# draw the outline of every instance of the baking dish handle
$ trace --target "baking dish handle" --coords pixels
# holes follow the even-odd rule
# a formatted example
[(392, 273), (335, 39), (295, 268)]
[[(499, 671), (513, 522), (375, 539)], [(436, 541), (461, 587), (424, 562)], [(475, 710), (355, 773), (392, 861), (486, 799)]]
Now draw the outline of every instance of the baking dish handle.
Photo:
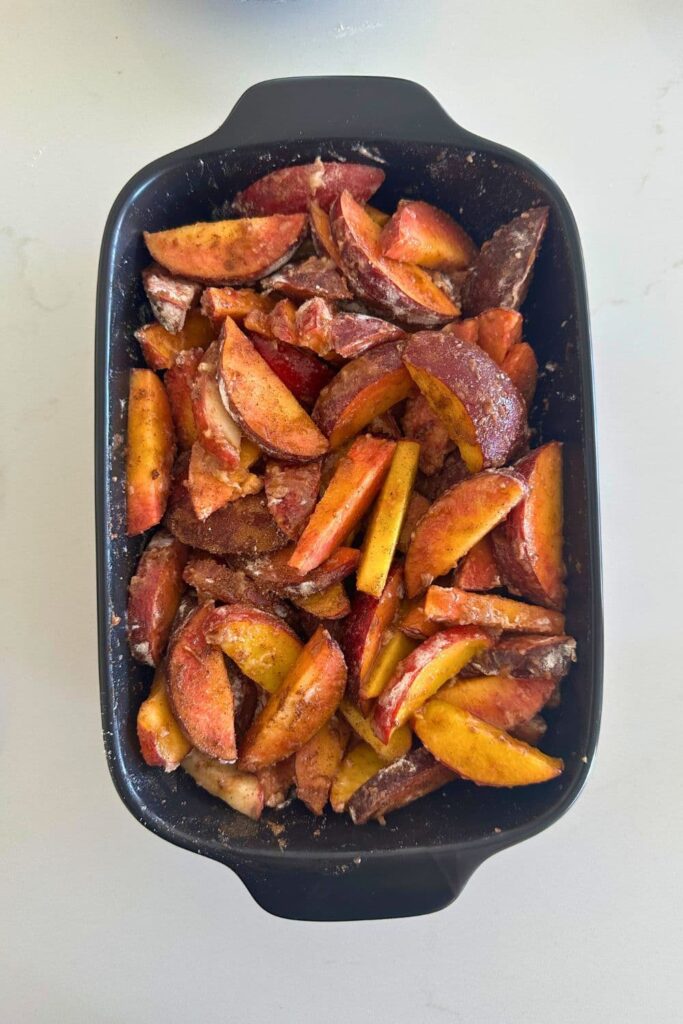
[(390, 139), (394, 140), (467, 143), (472, 136), (453, 121), (432, 95), (423, 87), (409, 80), (386, 77), (354, 76), (326, 76), (267, 80), (252, 86), (242, 95), (221, 127), (210, 137), (210, 141), (224, 146), (254, 144), (272, 145), (277, 142), (313, 139)]
[(276, 916), (292, 920), (333, 921), (382, 919), (422, 915), (442, 909), (456, 899), (473, 872), (490, 855), (481, 851), (469, 854), (440, 853), (436, 850), (420, 852), (403, 851), (390, 859), (357, 857), (342, 861), (302, 862), (296, 858), (284, 858), (280, 864), (264, 866), (237, 864), (234, 868), (256, 902), (266, 911)]

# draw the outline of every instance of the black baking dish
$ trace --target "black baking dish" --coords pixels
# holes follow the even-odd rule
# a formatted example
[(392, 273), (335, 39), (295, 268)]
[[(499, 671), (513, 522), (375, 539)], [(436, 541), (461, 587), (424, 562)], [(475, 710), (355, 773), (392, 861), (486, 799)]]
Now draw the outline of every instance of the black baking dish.
[[(104, 742), (112, 776), (123, 802), (142, 824), (175, 844), (220, 861), (235, 870), (260, 905), (272, 913), (291, 919), (330, 920), (400, 917), (435, 911), (454, 900), (471, 874), (487, 857), (546, 828), (567, 810), (585, 782), (598, 735), (602, 682), (602, 628), (598, 505), (589, 320), (580, 242), (572, 213), (561, 191), (536, 165), (513, 151), (474, 136), (453, 122), (426, 89), (405, 80), (364, 76), (274, 80), (256, 85), (243, 95), (224, 124), (210, 137), (157, 160), (136, 174), (118, 196), (105, 227), (99, 270), (96, 333), (96, 491), (100, 674)], [(313, 817), (298, 801), (253, 823), (202, 791), (180, 770), (168, 775), (143, 765), (135, 733), (135, 713), (149, 685), (149, 671), (131, 660), (125, 636), (126, 589), (144, 540), (126, 538), (124, 528), (124, 443), (129, 369), (142, 361), (132, 333), (146, 315), (139, 273), (148, 261), (141, 232), (223, 217), (232, 196), (252, 180), (281, 165), (311, 161), (316, 157), (382, 163), (388, 178), (373, 202), (390, 210), (401, 196), (417, 195), (452, 212), (480, 244), (500, 224), (539, 201), (551, 207), (549, 226), (524, 311), (526, 337), (534, 345), (543, 369), (532, 422), (539, 440), (556, 437), (566, 444), (566, 549), (569, 571), (568, 629), (578, 640), (578, 662), (564, 685), (562, 706), (550, 715), (544, 749), (565, 759), (566, 772), (551, 784), (500, 791), (456, 783), (390, 816), (387, 825), (353, 826), (347, 816)]]

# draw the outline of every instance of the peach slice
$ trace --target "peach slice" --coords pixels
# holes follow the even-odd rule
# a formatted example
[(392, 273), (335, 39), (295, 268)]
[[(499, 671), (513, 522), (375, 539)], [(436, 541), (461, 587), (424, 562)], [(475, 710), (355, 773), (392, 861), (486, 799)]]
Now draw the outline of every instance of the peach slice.
[(454, 627), (437, 634), (425, 641), (397, 665), (394, 673), (375, 704), (372, 715), (372, 728), (383, 743), (388, 742), (395, 729), (405, 724), (419, 707), (435, 695), (446, 681), (457, 674), (476, 655), (491, 645), (491, 638), (485, 631), (472, 627)]
[(456, 774), (438, 761), (423, 747), (414, 750), (393, 764), (383, 767), (356, 790), (346, 805), (354, 825), (363, 825), (373, 818), (382, 818), (385, 814), (398, 809), (438, 789), (455, 778)]
[(204, 282), (209, 285), (246, 284), (256, 281), (272, 273), (288, 260), (304, 238), (307, 218), (302, 214), (286, 216), (276, 214), (272, 216), (198, 223), (156, 232), (143, 232), (145, 243), (153, 258), (173, 274)]
[(159, 377), (149, 369), (133, 369), (130, 373), (128, 408), (126, 468), (127, 532), (129, 536), (140, 534), (160, 522), (164, 514), (171, 485), (171, 473), (175, 450), (174, 428), (167, 394)]
[(339, 770), (349, 736), (349, 727), (345, 721), (333, 716), (295, 755), (295, 776), (297, 797), (316, 815), (321, 815), (328, 800), (332, 783)]
[(524, 743), (511, 737), (507, 733), (440, 699), (430, 700), (416, 715), (414, 722), (415, 732), (428, 750), (443, 764), (462, 777), (481, 785), (511, 787), (543, 782), (560, 776), (564, 766), (561, 759), (551, 757)]
[(482, 247), (474, 263), (463, 290), (463, 311), (468, 316), (474, 316), (496, 306), (514, 310), (519, 309), (528, 291), (534, 265), (546, 227), (549, 213), (548, 207), (536, 207), (526, 211), (498, 229)]
[(319, 157), (312, 163), (284, 167), (272, 172), (252, 183), (235, 197), (233, 207), (246, 216), (278, 214), (305, 213), (311, 201), (315, 201), (321, 209), (328, 211), (332, 202), (346, 189), (360, 202), (366, 202), (377, 190), (385, 179), (384, 171), (379, 168), (364, 164), (341, 162), (323, 162)]
[(347, 617), (351, 610), (351, 604), (342, 583), (336, 583), (331, 585), (324, 590), (306, 597), (293, 597), (292, 601), (298, 607), (309, 614), (321, 620), (337, 620)]
[(210, 602), (191, 612), (171, 638), (167, 660), (167, 682), (169, 699), (174, 713), (185, 733), (195, 747), (201, 752), (224, 761), (234, 761), (237, 755), (235, 730), (233, 693), (222, 652), (207, 641), (205, 634), (206, 625), (215, 610)]
[(340, 447), (344, 442), (356, 435), (376, 417), (407, 397), (412, 388), (412, 381), (403, 363), (400, 346), (389, 343), (353, 360), (342, 368), (320, 394), (313, 411), (313, 419), (327, 437), (332, 449)]
[(313, 351), (293, 346), (286, 343), (253, 335), (252, 340), (255, 349), (276, 375), (306, 409), (310, 409), (315, 403), (321, 391), (331, 380), (334, 374), (332, 369), (315, 355)]
[(402, 426), (405, 436), (418, 442), (420, 447), (419, 460), (420, 471), (428, 477), (442, 471), (447, 454), (454, 449), (454, 445), (444, 424), (432, 408), (424, 395), (419, 392), (407, 399), (402, 419)]
[(218, 342), (214, 342), (206, 352), (196, 371), (192, 392), (193, 413), (199, 440), (206, 451), (211, 453), (228, 469), (238, 468), (241, 440), (241, 431), (226, 407), (221, 396), (217, 379), (219, 350)]
[(337, 644), (323, 627), (319, 627), (303, 649), (278, 690), (270, 698), (244, 737), (240, 754), (240, 767), (245, 770), (257, 770), (284, 759), (298, 750), (320, 730), (336, 710), (342, 697), (346, 681), (346, 668), (343, 656)]
[(551, 677), (558, 681), (568, 673), (572, 663), (576, 661), (576, 640), (567, 634), (551, 637), (541, 635), (507, 637), (500, 640), (490, 649), (477, 656), (467, 668), (468, 674), (503, 675), (525, 678)]
[(281, 530), (292, 540), (296, 540), (303, 530), (317, 501), (321, 478), (322, 468), (321, 460), (297, 466), (269, 459), (265, 468), (265, 491), (269, 510)]
[(249, 437), (270, 455), (283, 458), (288, 461), (305, 462), (319, 458), (328, 448), (328, 442), (296, 399), (233, 321), (227, 317), (221, 334), (219, 365), (219, 379), (221, 394), (227, 406)]
[(258, 820), (263, 810), (264, 798), (262, 786), (256, 776), (241, 771), (232, 764), (226, 764), (202, 754), (195, 749), (190, 752), (181, 764), (183, 768), (201, 788), (223, 801), (235, 810), (254, 820)]
[(146, 764), (155, 767), (163, 767), (166, 772), (174, 771), (191, 750), (191, 745), (184, 735), (173, 714), (167, 697), (165, 673), (160, 665), (155, 674), (149, 696), (144, 700), (139, 709), (137, 717), (137, 733), (142, 757)]
[(379, 598), (385, 588), (403, 524), (416, 474), (420, 449), (419, 445), (411, 441), (399, 441), (396, 445), (391, 465), (373, 509), (365, 535), (357, 577), (357, 589), (364, 593)]
[(332, 783), (329, 796), (331, 806), (335, 812), (340, 813), (345, 810), (349, 801), (357, 790), (380, 770), (386, 766), (386, 761), (382, 759), (368, 743), (361, 742), (350, 749), (342, 761)]
[(209, 318), (215, 332), (219, 332), (226, 317), (229, 316), (238, 321), (242, 320), (255, 310), (267, 315), (271, 312), (275, 304), (276, 300), (270, 296), (247, 288), (236, 289), (228, 287), (211, 287), (204, 289), (201, 299), (201, 309), (204, 315)]
[(364, 314), (351, 312), (340, 312), (333, 317), (329, 330), (329, 340), (332, 347), (337, 354), (347, 359), (352, 359), (387, 342), (399, 340), (405, 337), (405, 332), (399, 327), (386, 320)]
[(376, 655), (370, 668), (360, 684), (359, 697), (361, 701), (367, 701), (379, 696), (392, 676), (399, 662), (408, 656), (417, 647), (417, 642), (399, 630), (391, 627), (385, 631), (382, 644)]
[(523, 478), (511, 470), (489, 470), (465, 480), (446, 491), (430, 508), (415, 528), (405, 563), (406, 596), (413, 597), (422, 591), (436, 578), (448, 572), (469, 549), (507, 516), (526, 494), (527, 488)]
[(477, 317), (478, 325), (477, 343), (494, 361), (498, 366), (502, 366), (507, 355), (514, 346), (522, 341), (523, 317), (515, 310), (493, 308), (482, 313)]
[(458, 679), (446, 685), (439, 691), (438, 698), (464, 710), (494, 726), (508, 731), (528, 722), (541, 710), (555, 689), (556, 680), (549, 678), (520, 679), (502, 676), (480, 676), (466, 679)]
[(179, 353), (173, 366), (168, 369), (164, 376), (164, 384), (168, 397), (178, 445), (181, 451), (189, 450), (197, 440), (198, 433), (193, 410), (192, 394), (193, 386), (197, 371), (203, 357), (203, 349), (193, 348)]
[(458, 316), (460, 310), (432, 280), (426, 271), (416, 266), (392, 260), (383, 255), (380, 242), (382, 230), (347, 191), (335, 202), (330, 211), (332, 233), (340, 255), (341, 269), (356, 295), (371, 308), (399, 322), (415, 326), (434, 326), (442, 324)]
[(532, 404), (536, 388), (538, 373), (538, 363), (533, 349), (528, 343), (522, 342), (512, 348), (507, 354), (502, 364), (502, 369), (510, 378), (522, 395), (528, 408)]
[(563, 487), (562, 444), (554, 441), (532, 451), (516, 464), (515, 470), (527, 483), (528, 492), (509, 517), (492, 535), (496, 558), (507, 587), (513, 592), (551, 608), (560, 609), (564, 607), (566, 592), (564, 583), (566, 572), (562, 556), (563, 540)]
[(214, 456), (206, 451), (201, 444), (195, 443), (191, 451), (188, 474), (188, 490), (195, 515), (202, 521), (227, 504), (247, 495), (259, 493), (263, 488), (263, 480), (240, 466), (229, 470)]
[(278, 617), (253, 607), (233, 604), (216, 608), (205, 624), (205, 634), (208, 642), (219, 646), (227, 656), (233, 660), (245, 675), (271, 693), (276, 693), (299, 656), (303, 646), (294, 632)]
[(454, 583), (463, 590), (472, 591), (488, 591), (501, 587), (502, 583), (496, 561), (490, 536), (486, 535), (479, 540), (464, 556), (458, 565), (454, 577)]
[(340, 704), (339, 710), (354, 732), (365, 744), (369, 745), (381, 760), (383, 764), (388, 764), (402, 757), (410, 750), (412, 743), (412, 735), (408, 726), (401, 726), (395, 730), (387, 742), (383, 742), (374, 731), (370, 719), (363, 715), (357, 706), (345, 698)]
[(459, 224), (444, 211), (425, 202), (412, 200), (400, 200), (396, 211), (383, 228), (380, 241), (383, 254), (391, 259), (414, 264), (430, 270), (464, 270), (473, 263), (478, 253), (477, 246)]
[(504, 466), (525, 441), (527, 435), (526, 408), (521, 396), (509, 378), (479, 346), (440, 332), (421, 332), (412, 336), (404, 350), (404, 361), (413, 379), (457, 446), (470, 472), (477, 472), (483, 468)]
[(446, 625), (476, 625), (508, 632), (516, 632), (555, 635), (564, 633), (565, 619), (561, 613), (499, 596), (473, 593), (455, 587), (451, 588), (432, 586), (427, 591), (425, 602), (425, 613), (428, 618)]
[(330, 302), (353, 299), (352, 294), (332, 259), (325, 257), (312, 256), (300, 262), (288, 264), (260, 283), (265, 291), (276, 290), (291, 299), (304, 300), (316, 297), (320, 297)]
[(295, 598), (307, 597), (321, 592), (350, 575), (358, 565), (360, 554), (356, 548), (340, 547), (322, 563), (308, 573), (292, 568), (289, 563), (293, 550), (291, 546), (276, 553), (263, 557), (243, 560), (242, 566), (249, 576), (262, 588), (286, 597)]
[(385, 585), (378, 598), (366, 593), (358, 592), (354, 598), (351, 613), (346, 621), (342, 645), (349, 673), (348, 686), (348, 696), (357, 700), (363, 682), (370, 672), (380, 648), (385, 632), (392, 623), (396, 615), (403, 590), (402, 567), (395, 564)]
[(289, 565), (302, 573), (308, 573), (319, 566), (340, 546), (351, 531), (356, 527), (376, 496), (388, 471), (395, 447), (393, 442), (365, 435), (356, 439), (347, 453), (340, 461), (327, 489), (315, 508), (301, 536), (289, 561)]
[(128, 638), (133, 658), (145, 664), (156, 666), (162, 659), (184, 588), (183, 573), (188, 554), (187, 548), (165, 530), (160, 530), (151, 538), (138, 563), (136, 571), (130, 582), (127, 615)]
[(158, 323), (147, 324), (135, 330), (135, 336), (139, 343), (148, 367), (154, 370), (167, 370), (173, 366), (179, 353), (194, 348), (206, 349), (214, 338), (214, 331), (210, 322), (198, 310), (192, 309), (188, 312), (183, 328), (177, 333), (173, 335)]

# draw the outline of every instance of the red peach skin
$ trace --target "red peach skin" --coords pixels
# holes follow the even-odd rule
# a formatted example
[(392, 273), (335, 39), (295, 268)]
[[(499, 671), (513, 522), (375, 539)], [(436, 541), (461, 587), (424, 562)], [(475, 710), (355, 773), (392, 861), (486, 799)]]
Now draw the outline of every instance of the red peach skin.
[(156, 667), (162, 659), (184, 588), (183, 573), (188, 554), (187, 548), (162, 528), (151, 538), (138, 563), (136, 571), (130, 582), (127, 615), (128, 638), (132, 655), (136, 660)]
[(563, 464), (561, 443), (554, 441), (533, 450), (516, 464), (515, 470), (526, 481), (528, 493), (506, 521), (492, 535), (496, 558), (507, 587), (513, 592), (551, 608), (560, 609), (564, 607), (566, 592), (564, 581), (566, 572), (562, 554), (563, 544)]
[(380, 242), (381, 229), (349, 193), (345, 192), (334, 203), (330, 212), (332, 233), (340, 255), (341, 268), (354, 293), (371, 308), (397, 322), (415, 326), (437, 326), (459, 316), (459, 309), (432, 280), (427, 272), (416, 266), (389, 259), (382, 254)]
[(454, 574), (454, 584), (464, 590), (484, 592), (502, 587), (502, 583), (496, 561), (490, 536), (486, 535), (467, 552), (459, 563)]
[(549, 211), (548, 207), (537, 207), (526, 211), (498, 229), (482, 247), (474, 263), (463, 290), (463, 311), (466, 316), (474, 316), (495, 306), (515, 310), (519, 309), (528, 291), (535, 262), (547, 224)]
[(409, 394), (413, 386), (410, 376), (403, 363), (401, 346), (394, 343), (388, 343), (353, 360), (342, 368), (320, 394), (313, 411), (313, 419), (329, 440), (331, 448), (337, 448), (356, 435), (375, 419)]
[(168, 693), (175, 716), (195, 748), (208, 755), (224, 761), (234, 761), (237, 756), (235, 731), (233, 694), (222, 652), (208, 643), (205, 636), (205, 627), (214, 610), (213, 603), (208, 603), (192, 612), (171, 639), (167, 662)]
[(412, 336), (404, 350), (404, 361), (414, 381), (446, 428), (451, 439), (457, 445), (470, 472), (477, 472), (483, 468), (504, 466), (527, 439), (526, 407), (519, 392), (510, 379), (478, 345), (442, 332), (420, 332)]
[(366, 435), (357, 438), (347, 453), (340, 461), (327, 489), (317, 505), (303, 532), (289, 561), (289, 565), (303, 573), (308, 573), (323, 563), (342, 543), (345, 537), (356, 527), (378, 493), (392, 460), (396, 443)]
[(284, 167), (270, 173), (254, 182), (236, 196), (233, 204), (236, 210), (243, 214), (253, 216), (258, 215), (306, 213), (311, 201), (315, 201), (323, 211), (328, 211), (332, 203), (343, 191), (347, 190), (360, 202), (366, 202), (377, 190), (384, 180), (386, 174), (379, 168), (357, 163), (323, 162), (318, 157), (314, 163)]
[(492, 648), (475, 657), (465, 670), (468, 675), (507, 675), (522, 678), (552, 677), (557, 683), (568, 673), (572, 663), (576, 661), (576, 642), (573, 637), (565, 635), (553, 637), (531, 635), (506, 637), (497, 642)]
[(255, 349), (268, 365), (304, 408), (309, 409), (314, 405), (321, 391), (331, 381), (334, 371), (311, 351), (254, 334), (251, 339)]
[(374, 818), (380, 818), (438, 789), (457, 777), (454, 773), (436, 760), (423, 746), (412, 751), (402, 758), (382, 768), (358, 789), (354, 793), (346, 807), (354, 824), (362, 825)]
[(321, 478), (322, 467), (321, 460), (298, 466), (280, 462), (275, 460), (268, 460), (265, 469), (265, 492), (269, 510), (280, 529), (292, 540), (297, 540), (305, 526), (317, 501)]
[(301, 262), (289, 263), (274, 274), (262, 281), (260, 286), (265, 290), (275, 290), (292, 299), (301, 301), (315, 297), (320, 297), (331, 302), (352, 299), (352, 294), (333, 260), (329, 258), (313, 256)]

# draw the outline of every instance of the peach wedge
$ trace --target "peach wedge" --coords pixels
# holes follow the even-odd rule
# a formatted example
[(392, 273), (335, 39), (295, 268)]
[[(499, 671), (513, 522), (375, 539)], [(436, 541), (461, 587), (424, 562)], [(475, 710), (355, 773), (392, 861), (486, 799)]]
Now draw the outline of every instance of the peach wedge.
[(337, 644), (323, 627), (319, 627), (303, 649), (278, 690), (270, 698), (244, 737), (241, 747), (239, 765), (244, 770), (254, 771), (275, 763), (295, 753), (317, 733), (334, 713), (341, 699), (346, 683), (346, 668), (343, 656)]
[(127, 530), (129, 536), (140, 534), (160, 522), (164, 514), (171, 485), (171, 473), (175, 449), (174, 428), (167, 394), (159, 377), (149, 369), (132, 369), (130, 375), (128, 410), (126, 468)]
[(439, 699), (432, 699), (415, 715), (414, 728), (417, 736), (437, 760), (457, 774), (480, 785), (503, 787), (512, 787), (544, 782), (559, 776), (563, 769), (563, 762), (511, 737), (504, 731), (486, 723), (458, 707)]
[(522, 477), (510, 470), (490, 470), (469, 478), (453, 486), (434, 502), (415, 528), (405, 561), (405, 580), (407, 597), (413, 597), (427, 587), (432, 581), (454, 567), (458, 560), (496, 525), (502, 521), (527, 493), (527, 487)]
[(388, 743), (395, 729), (407, 723), (416, 710), (434, 695), (447, 680), (456, 675), (476, 655), (491, 645), (491, 639), (485, 631), (472, 627), (454, 627), (436, 634), (425, 641), (396, 666), (394, 673), (375, 704), (372, 715), (372, 728), (382, 742)]

